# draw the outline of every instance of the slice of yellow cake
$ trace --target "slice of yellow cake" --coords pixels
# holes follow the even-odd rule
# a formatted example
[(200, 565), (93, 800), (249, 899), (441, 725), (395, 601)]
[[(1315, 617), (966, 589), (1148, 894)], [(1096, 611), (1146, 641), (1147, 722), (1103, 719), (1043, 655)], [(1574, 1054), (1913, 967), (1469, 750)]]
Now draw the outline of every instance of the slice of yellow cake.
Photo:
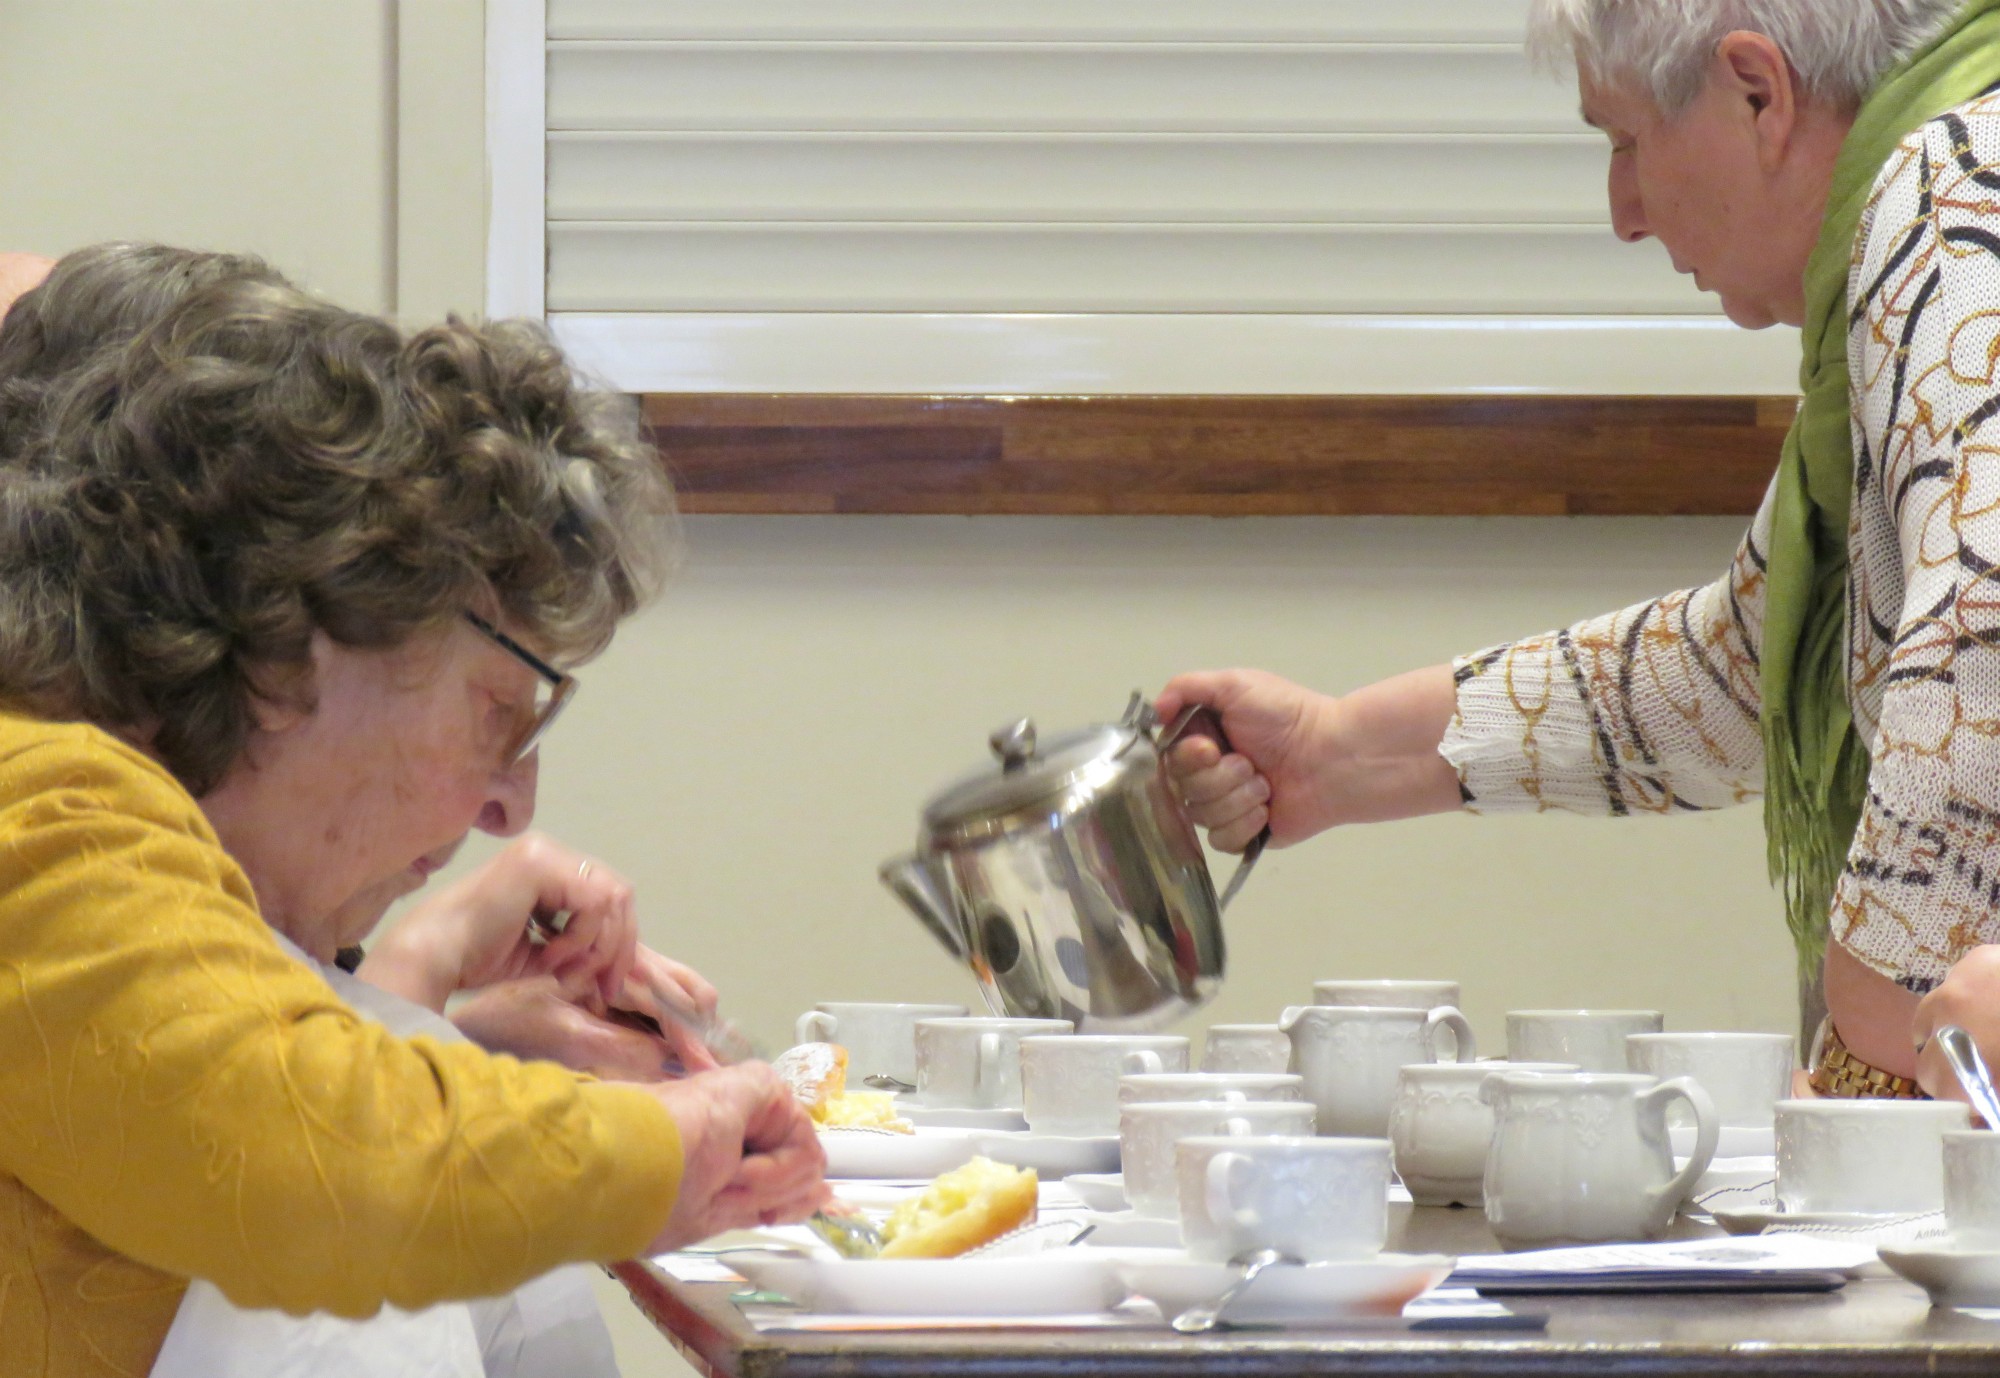
[(1035, 1172), (976, 1157), (964, 1165), (938, 1176), (922, 1194), (898, 1204), (884, 1224), (882, 1258), (952, 1258), (1034, 1220), (1038, 1199), (1038, 1179)]

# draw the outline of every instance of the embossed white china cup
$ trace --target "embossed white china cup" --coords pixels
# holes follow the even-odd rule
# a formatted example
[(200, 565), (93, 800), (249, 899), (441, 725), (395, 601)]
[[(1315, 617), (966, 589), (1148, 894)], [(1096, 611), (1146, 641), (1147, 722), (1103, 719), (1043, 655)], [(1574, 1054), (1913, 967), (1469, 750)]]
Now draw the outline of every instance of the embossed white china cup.
[(1505, 1014), (1507, 1057), (1510, 1061), (1546, 1061), (1576, 1063), (1588, 1072), (1624, 1073), (1629, 1070), (1625, 1041), (1630, 1035), (1661, 1032), (1664, 1020), (1659, 1011), (1576, 1009), (1572, 1010), (1517, 1010)]
[(1944, 1203), (1943, 1135), (1970, 1127), (1970, 1108), (1954, 1101), (1813, 1098), (1780, 1100), (1775, 1109), (1777, 1195), (1781, 1211), (1796, 1214), (1913, 1214), (1942, 1210)]
[(1947, 1130), (1942, 1137), (1943, 1205), (1952, 1245), (1965, 1250), (2000, 1251), (2000, 1133), (1989, 1129)]
[(1387, 1238), (1387, 1194), (1390, 1172), (1389, 1145), (1381, 1140), (1305, 1136), (1198, 1136), (1180, 1139), (1174, 1148), (1183, 1245), (1194, 1258), (1218, 1263), (1255, 1250), (1272, 1249), (1306, 1262), (1369, 1257), (1380, 1253)]
[(846, 1048), (849, 1054), (848, 1077), (858, 1084), (864, 1076), (881, 1074), (914, 1086), (916, 1078), (915, 1025), (921, 1019), (966, 1016), (967, 1010), (964, 1005), (867, 1002), (820, 1002), (797, 1018), (795, 1029), (796, 1043), (831, 1042)]
[(1203, 1072), (1265, 1072), (1282, 1073), (1288, 1070), (1291, 1051), (1290, 1039), (1276, 1024), (1225, 1024), (1211, 1026), (1206, 1030), (1201, 1066)]
[[(1627, 1035), (1626, 1048), (1629, 1070), (1664, 1078), (1691, 1076), (1708, 1093), (1723, 1127), (1768, 1129), (1773, 1125), (1775, 1103), (1791, 1096), (1792, 1074), (1798, 1065), (1796, 1037), (1785, 1034), (1734, 1032), (1677, 1032)], [(1692, 1123), (1678, 1104), (1669, 1111), (1670, 1128)]]
[(1400, 1068), (1407, 1065), (1448, 1060), (1468, 1062), (1478, 1057), (1473, 1031), (1456, 1007), (1415, 1008), (1314, 1005), (1288, 1008), (1279, 1020), (1293, 1044), (1293, 1066), (1305, 1079), (1306, 1095), (1318, 1109), (1318, 1132), (1328, 1136), (1386, 1138)]
[(942, 1108), (1019, 1108), (1022, 1103), (1019, 1043), (1027, 1036), (1069, 1034), (1073, 1026), (1065, 1020), (989, 1017), (949, 1017), (919, 1020), (915, 1026), (917, 1100), (926, 1106)]
[(1118, 1132), (1119, 1082), (1121, 1075), (1185, 1071), (1191, 1052), (1188, 1038), (1171, 1035), (1077, 1035), (1035, 1036), (1021, 1040), (1020, 1053), (1024, 1112), (1030, 1131), (1054, 1135), (1110, 1135)]
[(1183, 1073), (1129, 1074), (1119, 1077), (1117, 1096), (1120, 1103), (1215, 1100), (1220, 1101), (1305, 1101), (1304, 1078), (1289, 1072)]
[(1126, 1197), (1135, 1214), (1170, 1220), (1178, 1216), (1179, 1200), (1174, 1146), (1180, 1139), (1197, 1136), (1306, 1135), (1314, 1134), (1314, 1108), (1307, 1102), (1195, 1102), (1128, 1103), (1120, 1109), (1121, 1156)]
[(1427, 1010), (1446, 1006), (1457, 1008), (1461, 1006), (1461, 990), (1459, 982), (1440, 980), (1379, 979), (1357, 980), (1334, 979), (1314, 981), (1314, 1003), (1318, 1005), (1415, 1008)]
[(1395, 1169), (1416, 1204), (1480, 1206), (1483, 1201), (1483, 1177), (1494, 1128), (1494, 1109), (1480, 1096), (1480, 1087), (1488, 1077), (1515, 1071), (1578, 1072), (1575, 1064), (1490, 1062), (1416, 1064), (1401, 1068), (1388, 1128)]
[[(1506, 1249), (1652, 1239), (1664, 1234), (1682, 1200), (1713, 1159), (1719, 1127), (1706, 1093), (1689, 1078), (1666, 1081), (1636, 1073), (1529, 1073), (1516, 1071), (1486, 1079), (1480, 1093), (1495, 1109), (1495, 1128), (1483, 1184), (1485, 1214), (1492, 1231)], [(1682, 1096), (1693, 1106), (1697, 1125), (1695, 1152), (1679, 1172), (1675, 1172), (1665, 1122), (1667, 1102)]]

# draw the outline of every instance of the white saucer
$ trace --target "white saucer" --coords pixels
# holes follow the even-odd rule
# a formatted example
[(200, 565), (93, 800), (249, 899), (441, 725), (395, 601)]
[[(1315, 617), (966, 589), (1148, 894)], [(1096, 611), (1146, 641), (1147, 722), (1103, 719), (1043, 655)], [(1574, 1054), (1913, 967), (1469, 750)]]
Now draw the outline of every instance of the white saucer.
[[(1451, 1273), (1456, 1260), (1442, 1255), (1380, 1254), (1370, 1258), (1299, 1265), (1278, 1264), (1266, 1269), (1229, 1305), (1226, 1320), (1240, 1322), (1289, 1323), (1339, 1322), (1360, 1317), (1400, 1315), (1405, 1305), (1438, 1285)], [(1129, 1250), (1117, 1265), (1118, 1274), (1131, 1291), (1155, 1303), (1168, 1320), (1192, 1307), (1214, 1302), (1238, 1279), (1242, 1270), (1230, 1264), (1196, 1261), (1180, 1251), (1163, 1251), (1157, 1260), (1135, 1260)]]
[[(1775, 1154), (1775, 1129), (1770, 1127), (1721, 1126), (1714, 1158), (1771, 1157)], [(1673, 1156), (1683, 1159), (1692, 1157), (1697, 1131), (1691, 1126), (1674, 1126), (1667, 1129)]]
[(1710, 1211), (1715, 1223), (1730, 1235), (1754, 1235), (1773, 1225), (1816, 1227), (1860, 1231), (1891, 1226), (1899, 1222), (1917, 1218), (1914, 1213), (1804, 1212), (1792, 1212), (1766, 1208), (1741, 1208), (1715, 1207)]
[(984, 1108), (927, 1106), (910, 1096), (898, 1096), (895, 1105), (896, 1113), (917, 1126), (993, 1131), (1023, 1131), (1028, 1124), (1021, 1108)]
[(1077, 1174), (1117, 1172), (1121, 1167), (1120, 1140), (1117, 1135), (1078, 1137), (1023, 1133), (982, 1133), (974, 1136), (977, 1152), (996, 1161), (1033, 1169), (1042, 1176), (1057, 1179)]
[(781, 1293), (808, 1311), (904, 1316), (970, 1315), (993, 1316), (1070, 1315), (1107, 1311), (1126, 1297), (1127, 1287), (1110, 1258), (1085, 1249), (1065, 1249), (1021, 1257), (986, 1259), (825, 1259), (774, 1253), (730, 1253), (725, 1263), (760, 1289)]
[(1924, 1288), (1935, 1307), (2000, 1307), (2000, 1251), (1956, 1246), (1946, 1237), (1924, 1247), (1878, 1247), (1879, 1258), (1894, 1272)]
[(970, 1130), (920, 1127), (913, 1133), (905, 1134), (849, 1128), (824, 1128), (818, 1132), (827, 1156), (827, 1178), (895, 1179), (926, 1179), (961, 1165), (976, 1155), (975, 1134)]
[(1717, 1158), (1695, 1182), (1682, 1206), (1682, 1210), (1708, 1212), (1720, 1210), (1740, 1211), (1755, 1210), (1776, 1211), (1776, 1161), (1770, 1157), (1741, 1158)]
[(1128, 1209), (1115, 1212), (1086, 1211), (1082, 1218), (1094, 1228), (1084, 1242), (1085, 1246), (1117, 1249), (1128, 1248), (1156, 1248), (1180, 1251), (1182, 1244), (1180, 1220), (1145, 1216)]
[(1101, 1213), (1115, 1213), (1130, 1209), (1126, 1198), (1122, 1173), (1109, 1173), (1086, 1173), (1070, 1174), (1062, 1179), (1088, 1210)]

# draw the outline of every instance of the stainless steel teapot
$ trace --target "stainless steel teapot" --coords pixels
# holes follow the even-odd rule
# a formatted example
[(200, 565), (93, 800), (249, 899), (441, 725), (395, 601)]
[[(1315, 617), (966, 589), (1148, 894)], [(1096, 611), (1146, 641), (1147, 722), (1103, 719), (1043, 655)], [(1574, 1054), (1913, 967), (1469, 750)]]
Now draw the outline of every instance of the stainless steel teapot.
[(946, 949), (972, 969), (991, 1010), (1014, 1015), (1071, 1019), (1080, 1029), (1139, 1030), (1161, 1027), (1206, 1002), (1220, 986), (1225, 952), (1219, 916), (1261, 855), (1269, 829), (1252, 842), (1219, 901), (1199, 841), (1165, 775), (1163, 754), (1182, 734), (1199, 726), (1228, 748), (1217, 714), (1203, 706), (1190, 707), (1163, 733), (1145, 698), (1135, 692), (1122, 720), (1040, 741), (1032, 720), (1022, 719), (994, 733), (989, 741), (999, 765), (962, 778), (927, 803), (916, 851), (883, 863), (879, 875)]

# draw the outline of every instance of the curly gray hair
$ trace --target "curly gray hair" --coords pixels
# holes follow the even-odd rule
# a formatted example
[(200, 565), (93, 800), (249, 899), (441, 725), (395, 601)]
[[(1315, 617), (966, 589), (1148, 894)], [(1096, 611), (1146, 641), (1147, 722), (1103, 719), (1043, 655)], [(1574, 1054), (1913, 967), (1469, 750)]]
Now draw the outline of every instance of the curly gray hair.
[(247, 255), (201, 251), (151, 243), (109, 242), (77, 249), (60, 260), (38, 286), (23, 294), (0, 321), (0, 458), (24, 445), (26, 428), (45, 416), (44, 400), (57, 381), (103, 349), (126, 342), (159, 319), (192, 290), (227, 278), (256, 279), (283, 284), (285, 279), (261, 260)]
[(1765, 34), (1783, 51), (1805, 89), (1843, 109), (1856, 108), (1886, 73), (1942, 30), (1965, 0), (1531, 0), (1528, 30), (1529, 53), (1544, 66), (1559, 67), (1571, 61), (1596, 79), (1629, 86), (1648, 97), (1668, 118), (1681, 112), (1701, 89), (1719, 41), (1733, 31)]
[(171, 253), (147, 261), (177, 281), (146, 285), (128, 253), (97, 284), (97, 301), (130, 304), (140, 320), (107, 310), (108, 338), (53, 374), (25, 332), (45, 330), (48, 301), (79, 284), (69, 259), (0, 323), (0, 357), (18, 369), (12, 451), (0, 468), (0, 697), (45, 716), (84, 720), (140, 738), (198, 796), (219, 783), (249, 738), (254, 697), (299, 680), (315, 631), (351, 647), (393, 648), (478, 606), (497, 611), (550, 658), (575, 662), (603, 648), (620, 620), (656, 591), (670, 561), (671, 488), (627, 398), (582, 389), (542, 327), (525, 322), (449, 323), (406, 336), (388, 323), (313, 299), (257, 260), (201, 257), (199, 273)]

